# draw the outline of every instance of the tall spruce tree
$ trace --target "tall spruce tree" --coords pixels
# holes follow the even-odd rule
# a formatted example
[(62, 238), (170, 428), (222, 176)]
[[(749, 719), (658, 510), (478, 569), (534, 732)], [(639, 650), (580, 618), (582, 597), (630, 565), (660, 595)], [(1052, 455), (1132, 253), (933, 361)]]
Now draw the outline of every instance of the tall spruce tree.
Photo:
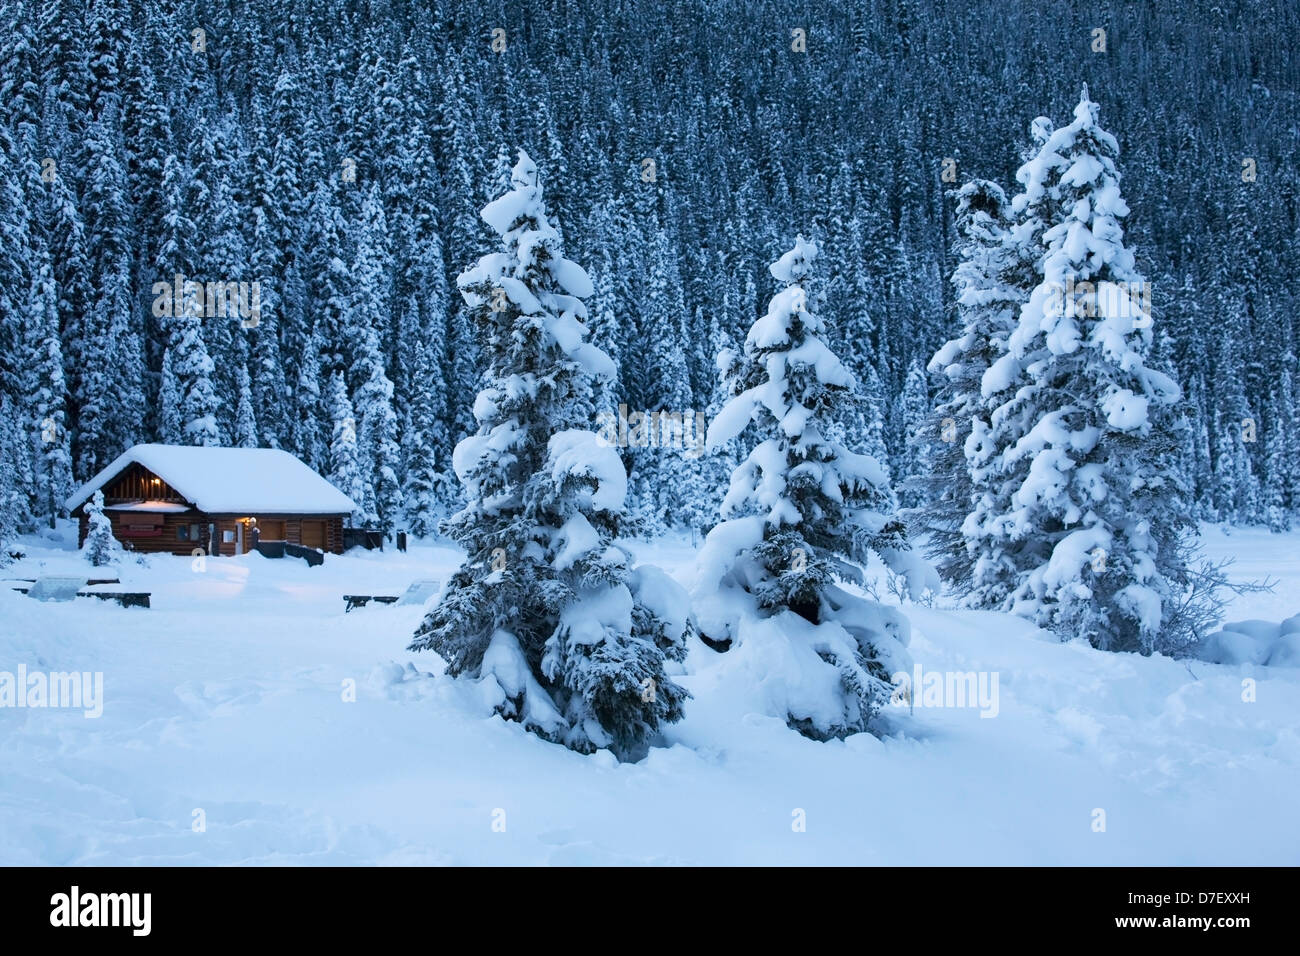
[(337, 488), (349, 496), (358, 508), (349, 518), (354, 526), (364, 527), (369, 512), (366, 498), (369, 488), (364, 478), (358, 456), (356, 420), (352, 404), (347, 393), (347, 388), (341, 372), (334, 372), (329, 381), (327, 402), (332, 424), (331, 440), (329, 450), (327, 478)]
[(10, 544), (23, 527), (27, 512), (19, 464), (23, 449), (22, 437), (17, 427), (19, 421), (15, 405), (4, 392), (0, 390), (0, 567), (10, 563)]
[(986, 489), (975, 484), (966, 456), (979, 454), (980, 437), (988, 432), (990, 412), (1003, 402), (1005, 389), (986, 396), (981, 389), (986, 371), (1006, 354), (1008, 337), (1015, 326), (1019, 294), (1007, 280), (1010, 251), (1008, 228), (1009, 205), (1001, 186), (979, 179), (956, 190), (957, 264), (952, 279), (961, 332), (937, 351), (927, 367), (939, 383), (934, 413), (928, 418), (928, 461), (918, 489), (924, 504), (918, 519), (926, 534), (927, 553), (944, 582), (962, 595), (971, 587), (973, 557), (967, 546), (961, 527)]
[(481, 332), (487, 366), (486, 384), (473, 405), (480, 429), (457, 444), (454, 461), (469, 503), (446, 523), (445, 531), (467, 550), (466, 559), (416, 633), (411, 648), (437, 651), (447, 662), (449, 674), (493, 678), (500, 689), (497, 710), (543, 736), (583, 752), (607, 747), (624, 760), (641, 756), (663, 725), (679, 719), (687, 694), (666, 675), (665, 662), (685, 657), (685, 595), (660, 572), (631, 566), (630, 556), (613, 542), (622, 513), (627, 478), (617, 453), (586, 428), (593, 420), (593, 381), (613, 375), (612, 361), (586, 340), (584, 299), (594, 291), (585, 270), (564, 257), (559, 236), (547, 218), (537, 167), (522, 149), (507, 192), (483, 208), (482, 217), (501, 239), (504, 251), (485, 255), (456, 282)]
[(436, 404), (443, 396), (442, 366), (433, 360), (434, 348), (421, 341), (416, 346), (413, 368), (415, 382), (405, 435), (406, 445), (404, 494), (409, 528), (417, 536), (427, 536), (437, 532), (440, 520), (446, 515), (444, 503), (449, 499), (445, 478), (440, 467), (441, 451), (448, 445), (445, 427)]
[(355, 383), (353, 399), (357, 420), (359, 462), (366, 477), (365, 525), (391, 534), (402, 504), (399, 477), (398, 423), (393, 404), (393, 384), (388, 375), (381, 343), (387, 334), (391, 318), (392, 261), (388, 246), (387, 229), (377, 185), (370, 187), (363, 202), (358, 240), (352, 271), (354, 289), (348, 298), (344, 324), (345, 341), (349, 344), (349, 373)]
[[(1099, 648), (1142, 651), (1182, 649), (1200, 636), (1174, 628), (1175, 611), (1187, 587), (1186, 537), (1193, 532), (1176, 463), (1177, 384), (1148, 363), (1153, 328), (1144, 282), (1125, 243), (1120, 220), (1130, 212), (1120, 193), (1116, 140), (1098, 125), (1098, 108), (1085, 91), (1070, 124), (1053, 132), (1017, 175), (1026, 189), (1017, 199), (1019, 214), (1042, 220), (1041, 248), (1035, 262), (1039, 282), (1020, 310), (1017, 326), (1008, 339), (1008, 353), (1019, 369), (1014, 397), (993, 412), (988, 441), (995, 452), (975, 476), (995, 485), (964, 528), (977, 557), (974, 594), (985, 604), (1018, 613), (1068, 638), (1083, 637)], [(996, 378), (997, 364), (984, 379)]]
[(66, 385), (64, 373), (62, 345), (58, 332), (57, 291), (48, 259), (43, 257), (37, 268), (31, 300), (32, 312), (28, 330), (27, 371), (30, 381), (26, 396), (30, 415), (28, 423), (35, 443), (36, 459), (36, 482), (31, 495), (33, 513), (47, 516), (51, 527), (55, 527), (55, 519), (64, 513), (64, 502), (73, 489), (72, 464), (66, 413)]

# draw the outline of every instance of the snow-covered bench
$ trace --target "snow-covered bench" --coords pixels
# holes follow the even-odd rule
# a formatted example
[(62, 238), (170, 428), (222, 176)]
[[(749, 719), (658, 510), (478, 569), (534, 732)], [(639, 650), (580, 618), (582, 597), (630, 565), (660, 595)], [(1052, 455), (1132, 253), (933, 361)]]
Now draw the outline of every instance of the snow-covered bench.
[(36, 579), (13, 579), (24, 583), (10, 586), (13, 590), (38, 600), (61, 602), (70, 601), (76, 597), (94, 597), (103, 600), (114, 600), (124, 607), (150, 607), (151, 592), (94, 591), (82, 589), (90, 586), (119, 584), (119, 578), (86, 578), (59, 576), (49, 576)]
[(438, 592), (441, 582), (435, 579), (421, 579), (413, 582), (402, 596), (390, 595), (344, 595), (346, 613), (356, 607), (363, 607), (372, 600), (381, 603), (390, 604), (397, 603), (402, 605), (419, 604), (423, 605)]

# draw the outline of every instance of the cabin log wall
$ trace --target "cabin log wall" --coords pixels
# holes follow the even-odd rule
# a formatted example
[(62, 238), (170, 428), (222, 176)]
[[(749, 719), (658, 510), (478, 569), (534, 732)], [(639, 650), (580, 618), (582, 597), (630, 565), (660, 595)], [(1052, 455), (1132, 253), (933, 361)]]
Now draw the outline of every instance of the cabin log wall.
[[(217, 525), (218, 555), (235, 556), (238, 543), (238, 525), (243, 517), (256, 517), (258, 521), (285, 522), (285, 541), (301, 545), (303, 521), (316, 521), (324, 524), (324, 552), (342, 554), (344, 516), (340, 515), (287, 515), (283, 514), (211, 515), (193, 509), (182, 513), (162, 514), (162, 533), (155, 536), (131, 536), (123, 533), (123, 526), (132, 523), (130, 516), (143, 514), (139, 512), (104, 511), (111, 523), (114, 535), (125, 548), (138, 553), (166, 553), (188, 556), (197, 548), (207, 548), (207, 527), (211, 523)], [(79, 526), (79, 545), (84, 545), (88, 529), (88, 520), (82, 507), (76, 510)], [(199, 540), (180, 539), (178, 528), (199, 524)], [(245, 551), (251, 550), (251, 532), (245, 528)], [(222, 540), (225, 531), (233, 532), (235, 541), (227, 542)]]

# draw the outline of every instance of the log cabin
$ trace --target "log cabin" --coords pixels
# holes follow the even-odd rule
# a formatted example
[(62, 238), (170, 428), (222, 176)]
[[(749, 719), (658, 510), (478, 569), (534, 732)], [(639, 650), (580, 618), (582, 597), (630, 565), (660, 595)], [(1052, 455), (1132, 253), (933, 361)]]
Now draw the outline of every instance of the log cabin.
[(232, 556), (252, 551), (254, 540), (282, 541), (333, 553), (343, 553), (343, 524), (357, 508), (351, 499), (299, 459), (282, 450), (140, 444), (127, 450), (66, 500), (67, 509), (79, 522), (79, 544), (84, 544), (89, 525), (84, 506), (98, 489), (104, 494), (104, 514), (110, 518), (115, 535), (125, 548), (139, 552), (190, 555), (197, 553)]

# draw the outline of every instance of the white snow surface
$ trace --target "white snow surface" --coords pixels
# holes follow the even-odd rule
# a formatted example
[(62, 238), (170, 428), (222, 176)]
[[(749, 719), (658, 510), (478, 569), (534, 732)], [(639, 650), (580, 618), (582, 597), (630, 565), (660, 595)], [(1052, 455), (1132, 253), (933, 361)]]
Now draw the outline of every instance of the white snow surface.
[[(103, 716), (88, 720), (80, 710), (0, 707), (0, 864), (552, 864), (1008, 864), (1300, 864), (1300, 667), (1151, 658), (1095, 651), (1080, 642), (1063, 644), (1011, 615), (903, 605), (912, 626), (909, 654), (922, 673), (996, 673), (1000, 698), (994, 719), (973, 707), (887, 706), (883, 739), (864, 734), (825, 744), (803, 738), (772, 713), (775, 688), (764, 681), (789, 647), (765, 647), (756, 632), (743, 653), (719, 654), (695, 641), (679, 681), (693, 693), (683, 721), (639, 764), (619, 764), (604, 752), (584, 758), (493, 715), (493, 705), (528, 682), (506, 631), (493, 643), (491, 677), (478, 681), (445, 679), (438, 657), (404, 650), (423, 608), (373, 604), (344, 614), (342, 593), (399, 594), (415, 579), (446, 578), (462, 557), (453, 548), (418, 542), (408, 552), (330, 554), (322, 567), (252, 555), (208, 560), (200, 572), (189, 558), (124, 559), (119, 589), (152, 591), (152, 609), (126, 609), (91, 599), (46, 604), (0, 588), (0, 670), (103, 672)], [(1233, 578), (1276, 577), (1276, 591), (1239, 598), (1228, 611), (1241, 636), (1295, 634), (1300, 588), (1300, 534), (1207, 527), (1204, 541), (1211, 556), (1236, 555)], [(13, 578), (89, 572), (66, 521), (57, 536), (23, 538), (28, 557), (0, 572)], [(637, 556), (685, 584), (697, 557), (688, 543), (669, 539), (630, 543)], [(670, 599), (671, 587), (650, 572), (638, 584)], [(528, 692), (532, 720), (546, 722), (544, 697)], [(1094, 808), (1106, 810), (1106, 832), (1092, 831)], [(1254, 702), (1242, 701), (1247, 679), (1254, 681)], [(791, 827), (798, 810), (807, 819), (804, 833)]]
[(358, 508), (349, 497), (292, 454), (276, 449), (184, 446), (157, 444), (138, 444), (127, 450), (68, 498), (65, 506), (71, 511), (89, 498), (92, 493), (129, 465), (136, 462), (158, 476), (200, 510), (211, 513), (350, 514)]

